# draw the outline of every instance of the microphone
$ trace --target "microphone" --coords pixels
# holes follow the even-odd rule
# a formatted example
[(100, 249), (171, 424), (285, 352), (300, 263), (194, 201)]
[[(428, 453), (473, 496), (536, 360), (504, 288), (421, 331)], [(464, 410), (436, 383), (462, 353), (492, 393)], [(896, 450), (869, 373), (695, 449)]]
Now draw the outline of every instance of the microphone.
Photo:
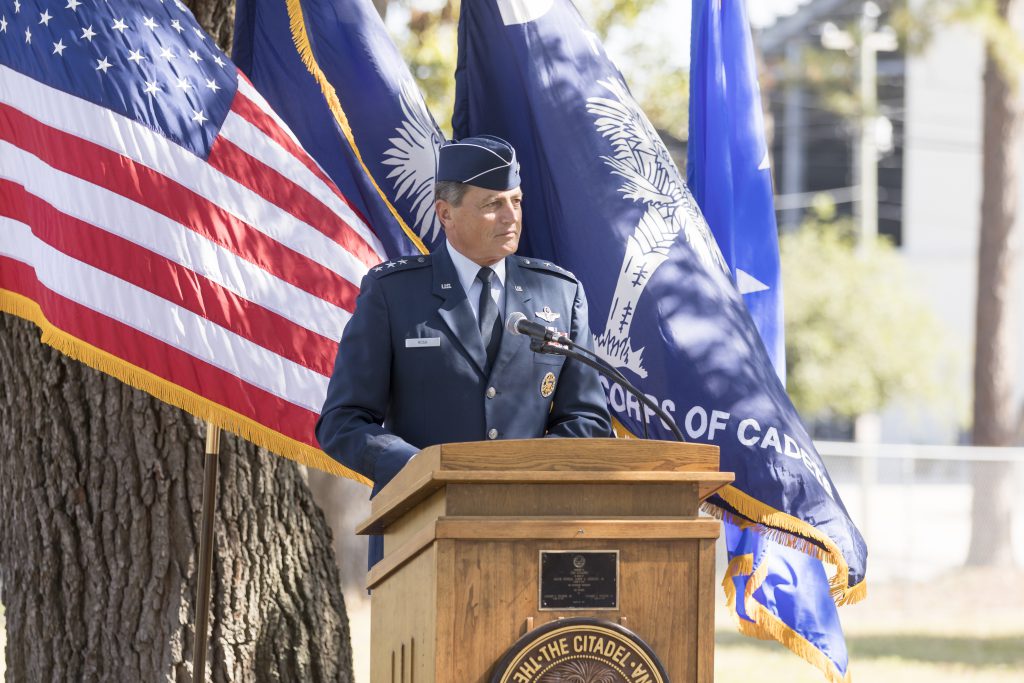
[(507, 319), (505, 325), (505, 330), (511, 334), (516, 335), (524, 335), (536, 340), (543, 342), (567, 343), (569, 338), (565, 335), (548, 329), (542, 325), (528, 320), (525, 314), (517, 311), (510, 314)]

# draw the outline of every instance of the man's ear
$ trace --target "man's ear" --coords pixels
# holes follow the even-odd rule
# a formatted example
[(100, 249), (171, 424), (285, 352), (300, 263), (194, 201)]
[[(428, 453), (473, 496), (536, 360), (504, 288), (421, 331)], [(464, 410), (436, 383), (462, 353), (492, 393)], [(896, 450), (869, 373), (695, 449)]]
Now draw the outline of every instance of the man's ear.
[(442, 199), (437, 199), (435, 202), (435, 211), (443, 227), (446, 228), (451, 219), (451, 213), (452, 207), (450, 203)]

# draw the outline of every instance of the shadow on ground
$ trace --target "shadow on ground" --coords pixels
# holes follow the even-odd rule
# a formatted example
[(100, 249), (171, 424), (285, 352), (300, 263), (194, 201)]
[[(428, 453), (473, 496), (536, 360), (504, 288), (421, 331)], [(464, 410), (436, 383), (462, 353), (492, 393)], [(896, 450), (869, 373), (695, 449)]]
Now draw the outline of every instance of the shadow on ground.
[[(1024, 634), (1011, 636), (977, 637), (904, 634), (881, 634), (877, 635), (850, 635), (846, 638), (851, 658), (856, 661), (893, 658), (939, 664), (959, 664), (976, 668), (999, 667), (1024, 667)], [(778, 647), (774, 641), (760, 641), (739, 634), (719, 631), (716, 635), (716, 645), (723, 647), (751, 647), (763, 649), (774, 649)]]

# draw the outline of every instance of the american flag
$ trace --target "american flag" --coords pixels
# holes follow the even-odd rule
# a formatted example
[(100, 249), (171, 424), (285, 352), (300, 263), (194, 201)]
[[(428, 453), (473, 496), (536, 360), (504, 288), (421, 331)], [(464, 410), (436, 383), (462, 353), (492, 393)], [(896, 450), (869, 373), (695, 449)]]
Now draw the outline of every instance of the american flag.
[(0, 0), (0, 309), (32, 320), (43, 329), (43, 340), (81, 360), (284, 455), (341, 474), (349, 474), (317, 448), (312, 429), (323, 400), (341, 332), (352, 312), (362, 275), (385, 256), (380, 241), (254, 89), (200, 27), (185, 6), (171, 0)]

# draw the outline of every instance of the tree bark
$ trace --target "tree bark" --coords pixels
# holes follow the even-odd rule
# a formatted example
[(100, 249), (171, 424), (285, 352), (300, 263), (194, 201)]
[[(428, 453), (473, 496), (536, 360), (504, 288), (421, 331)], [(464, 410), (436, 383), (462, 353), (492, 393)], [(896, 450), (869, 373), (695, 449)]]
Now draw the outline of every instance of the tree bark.
[(355, 535), (354, 531), (358, 524), (370, 516), (369, 487), (358, 482), (310, 469), (307, 480), (314, 501), (323, 512), (334, 538), (333, 545), (342, 587), (346, 594), (353, 596), (366, 596), (365, 584), (367, 571), (368, 537)]
[[(7, 622), (7, 671), (12, 681), (191, 681), (196, 560), (202, 492), (203, 442), (201, 425), (192, 417), (39, 344), (35, 326), (7, 315), (0, 320), (0, 479), (0, 581)], [(217, 514), (208, 681), (351, 681), (351, 664), (348, 625), (327, 527), (295, 464), (262, 451), (237, 438), (222, 439), (219, 508)]]
[[(1016, 374), (1015, 357), (1017, 346), (1011, 314), (1017, 299), (1016, 285), (1015, 225), (1018, 217), (1016, 156), (1021, 146), (1021, 109), (1017, 75), (1001, 67), (994, 55), (995, 46), (987, 46), (984, 83), (983, 181), (978, 269), (974, 379), (973, 444), (981, 446), (1011, 446), (1017, 431), (1017, 411), (1013, 403), (1013, 385)], [(972, 565), (1007, 565), (1013, 562), (1010, 524), (1013, 506), (1013, 466), (1009, 463), (973, 463), (972, 535), (967, 562)], [(997, 0), (998, 12), (1012, 26), (1019, 26), (1022, 0)]]
[(232, 42), (235, 16), (235, 0), (185, 0), (196, 19), (224, 51), (225, 53), (230, 55)]

